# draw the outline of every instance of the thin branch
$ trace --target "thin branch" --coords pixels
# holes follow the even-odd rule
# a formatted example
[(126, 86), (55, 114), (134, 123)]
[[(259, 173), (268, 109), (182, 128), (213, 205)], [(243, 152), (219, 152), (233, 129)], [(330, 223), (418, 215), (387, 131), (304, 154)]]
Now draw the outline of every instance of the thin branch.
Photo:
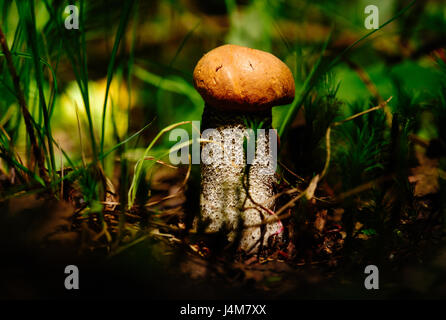
[[(358, 64), (349, 59), (345, 59), (346, 63), (356, 72), (358, 76), (364, 84), (372, 96), (376, 98), (379, 104), (380, 104), (384, 103), (384, 99), (380, 95), (376, 86), (371, 79), (368, 73)], [(386, 116), (387, 125), (390, 127), (392, 123), (392, 115), (391, 110), (387, 107), (387, 103), (383, 108)]]
[(344, 123), (352, 120), (359, 117), (371, 112), (384, 108), (392, 99), (394, 97), (390, 96), (386, 101), (384, 101), (377, 106), (366, 110), (356, 114), (341, 121), (333, 123), (332, 126), (338, 126)]
[(385, 101), (384, 101), (377, 106), (366, 110), (351, 116), (343, 120), (336, 122), (332, 123), (328, 128), (326, 134), (326, 159), (324, 167), (321, 174), (320, 179), (322, 179), (326, 174), (327, 173), (331, 158), (331, 144), (330, 140), (331, 134), (331, 128), (334, 127), (344, 124), (346, 122), (353, 120), (366, 114), (380, 109), (384, 108), (393, 97), (391, 96)]
[(331, 126), (329, 126), (326, 132), (326, 158), (324, 167), (321, 173), (321, 178), (323, 178), (326, 174), (327, 173), (331, 157)]
[(287, 171), (292, 175), (299, 179), (300, 181), (304, 181), (304, 179), (295, 173), (290, 169), (286, 166), (285, 165), (283, 162), (279, 160), (278, 163)]
[(368, 182), (358, 186), (350, 190), (340, 194), (340, 195), (336, 197), (334, 201), (335, 203), (340, 202), (345, 199), (356, 194), (361, 193), (374, 187), (384, 182), (391, 180), (393, 177), (393, 175), (387, 175)]

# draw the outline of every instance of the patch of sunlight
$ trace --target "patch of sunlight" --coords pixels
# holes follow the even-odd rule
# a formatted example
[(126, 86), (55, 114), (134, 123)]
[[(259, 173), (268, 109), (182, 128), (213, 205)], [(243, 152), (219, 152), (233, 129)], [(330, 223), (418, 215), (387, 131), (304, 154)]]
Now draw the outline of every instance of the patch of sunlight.
[[(79, 88), (76, 82), (73, 81), (67, 85), (65, 90), (58, 99), (58, 106), (55, 112), (55, 119), (63, 119), (63, 123), (57, 121), (53, 121), (55, 129), (61, 129), (70, 135), (72, 139), (78, 135), (78, 123), (76, 113), (76, 107), (81, 124), (83, 139), (88, 141), (88, 120), (85, 105)], [(112, 81), (109, 92), (105, 124), (105, 146), (112, 146), (115, 142), (113, 120), (115, 123), (116, 129), (120, 137), (123, 137), (126, 133), (128, 121), (128, 114), (127, 110), (129, 101), (129, 93), (125, 84), (118, 81)], [(102, 118), (103, 108), (106, 86), (106, 78), (96, 81), (91, 81), (88, 86), (89, 94), (89, 100), (94, 130), (97, 141), (99, 141), (102, 125)], [(132, 94), (132, 105), (136, 105), (136, 98)], [(84, 144), (89, 144), (85, 141)]]

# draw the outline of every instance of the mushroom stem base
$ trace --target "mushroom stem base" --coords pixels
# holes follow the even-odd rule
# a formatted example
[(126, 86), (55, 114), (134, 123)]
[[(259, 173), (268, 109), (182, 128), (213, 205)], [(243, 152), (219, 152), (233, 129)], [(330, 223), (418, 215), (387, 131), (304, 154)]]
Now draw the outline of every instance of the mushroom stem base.
[[(202, 138), (206, 139), (207, 129), (214, 129), (219, 133), (220, 139), (213, 136), (208, 140), (220, 140), (213, 143), (202, 144), (201, 185), (200, 207), (201, 211), (201, 220), (207, 224), (206, 232), (221, 232), (223, 228), (230, 242), (239, 239), (239, 248), (248, 253), (255, 253), (262, 246), (267, 246), (271, 236), (280, 235), (283, 225), (279, 222), (267, 224), (261, 224), (273, 212), (275, 203), (272, 199), (274, 192), (275, 170), (265, 170), (277, 156), (270, 151), (271, 110), (254, 113), (247, 113), (220, 111), (206, 104), (203, 114), (202, 125)], [(247, 142), (246, 138), (247, 127), (255, 130), (255, 157), (251, 164), (247, 164)], [(214, 153), (220, 146), (223, 154), (219, 161), (214, 161), (207, 163), (203, 159), (204, 151)], [(265, 129), (261, 135), (257, 129)], [(237, 231), (242, 233), (237, 235)]]

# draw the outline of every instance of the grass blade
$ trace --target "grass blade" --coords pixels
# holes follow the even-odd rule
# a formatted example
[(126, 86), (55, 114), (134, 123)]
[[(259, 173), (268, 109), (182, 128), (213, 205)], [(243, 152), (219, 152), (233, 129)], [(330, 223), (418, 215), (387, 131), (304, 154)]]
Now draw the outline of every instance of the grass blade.
[(297, 114), (303, 102), (306, 98), (308, 94), (311, 90), (316, 80), (323, 72), (321, 72), (321, 63), (326, 49), (331, 38), (331, 32), (323, 46), (320, 56), (305, 81), (299, 95), (295, 98), (293, 102), (289, 108), (284, 120), (281, 126), (278, 131), (279, 137), (283, 137), (284, 133), (287, 131), (293, 120)]
[(120, 22), (115, 38), (114, 46), (113, 47), (110, 62), (108, 66), (107, 75), (107, 81), (104, 101), (102, 117), (102, 124), (100, 146), (100, 153), (102, 156), (104, 146), (105, 134), (105, 124), (106, 112), (108, 97), (110, 86), (112, 80), (115, 63), (116, 57), (118, 50), (120, 42), (124, 34), (134, 2), (134, 0), (125, 2), (124, 11), (122, 16)]
[(34, 130), (32, 123), (32, 118), (30, 113), (26, 105), (25, 97), (20, 85), (20, 81), (13, 63), (12, 56), (10, 52), (7, 44), (5, 36), (0, 26), (0, 43), (7, 62), (7, 66), (12, 77), (16, 94), (18, 98), (21, 111), (24, 119), (26, 130), (29, 136), (32, 150), (36, 161), (39, 168), (39, 173), (41, 177), (46, 183), (49, 181), (47, 177), (42, 150), (38, 145)]
[[(25, 26), (28, 41), (31, 48), (34, 65), (36, 82), (39, 94), (39, 105), (43, 114), (45, 131), (49, 152), (50, 161), (49, 162), (50, 165), (49, 170), (52, 176), (54, 174), (53, 170), (55, 169), (55, 156), (52, 141), (52, 137), (50, 121), (43, 88), (43, 73), (41, 68), (40, 57), (38, 46), (36, 27), (34, 3), (35, 2), (31, 1), (26, 3), (19, 2), (18, 4), (21, 19), (23, 19)], [(28, 3), (29, 7), (25, 5)]]
[(159, 139), (163, 134), (179, 126), (186, 124), (191, 123), (191, 121), (183, 121), (166, 127), (160, 131), (157, 135), (152, 141), (145, 151), (143, 156), (138, 160), (135, 166), (135, 170), (133, 178), (131, 185), (129, 189), (128, 198), (128, 205), (130, 209), (135, 201), (138, 187), (142, 177), (143, 169), (143, 165), (145, 160), (149, 154), (150, 151), (154, 145)]

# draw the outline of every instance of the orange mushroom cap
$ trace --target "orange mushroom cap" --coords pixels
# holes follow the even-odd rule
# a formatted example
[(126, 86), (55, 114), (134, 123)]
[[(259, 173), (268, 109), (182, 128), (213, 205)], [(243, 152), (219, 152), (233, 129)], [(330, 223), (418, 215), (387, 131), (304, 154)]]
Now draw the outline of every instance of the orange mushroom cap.
[(286, 64), (270, 53), (236, 45), (229, 44), (215, 48), (203, 56), (196, 65), (193, 76), (195, 88), (209, 105), (219, 109), (233, 111), (260, 111), (279, 105), (289, 104), (293, 101), (295, 93), (295, 85), (293, 76)]

